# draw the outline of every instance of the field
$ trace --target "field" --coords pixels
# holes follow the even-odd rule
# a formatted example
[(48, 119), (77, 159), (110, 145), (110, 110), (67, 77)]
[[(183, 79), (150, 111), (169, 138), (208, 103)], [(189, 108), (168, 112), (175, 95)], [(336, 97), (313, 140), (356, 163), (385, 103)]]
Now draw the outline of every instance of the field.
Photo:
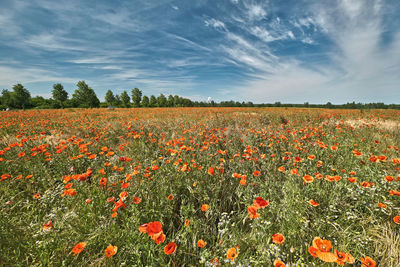
[(261, 108), (145, 108), (108, 110), (104, 109), (36, 110), (0, 113), (0, 265), (5, 266), (224, 266), (324, 266), (348, 265), (355, 266), (400, 266), (400, 112), (392, 110), (344, 110)]

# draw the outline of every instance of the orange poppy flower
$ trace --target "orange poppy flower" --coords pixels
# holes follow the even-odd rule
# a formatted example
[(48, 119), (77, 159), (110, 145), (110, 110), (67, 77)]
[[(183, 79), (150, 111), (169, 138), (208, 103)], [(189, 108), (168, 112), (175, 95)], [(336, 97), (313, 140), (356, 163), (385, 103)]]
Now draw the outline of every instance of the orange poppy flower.
[(273, 264), (274, 264), (274, 267), (286, 267), (286, 266), (280, 259), (276, 259)]
[(115, 255), (118, 249), (118, 247), (117, 246), (109, 245), (105, 250), (105, 254), (107, 258), (111, 257), (111, 256)]
[(259, 176), (261, 174), (260, 171), (256, 170), (253, 172), (254, 177), (255, 176)]
[(154, 235), (149, 236), (154, 240), (154, 241), (156, 244), (160, 244), (164, 242), (166, 237), (164, 233), (162, 232), (159, 233)]
[(248, 212), (250, 219), (254, 219), (259, 217), (260, 215), (261, 214), (257, 213), (257, 209), (258, 211), (257, 207), (253, 206), (249, 206), (248, 208)]
[(396, 224), (400, 224), (400, 216), (395, 216), (393, 219), (393, 220)]
[(348, 180), (350, 183), (354, 183), (357, 182), (357, 178), (355, 177), (349, 177)]
[(348, 258), (347, 254), (339, 251), (338, 252), (335, 248), (335, 254), (337, 258), (336, 263), (343, 266), (346, 262), (347, 262)]
[(34, 194), (33, 196), (35, 199), (39, 199), (41, 196), (41, 194), (39, 193)]
[(43, 228), (41, 229), (46, 230), (50, 230), (53, 226), (52, 221), (50, 220), (45, 224), (43, 224)]
[(314, 179), (313, 177), (309, 175), (305, 175), (303, 178), (303, 179), (305, 182), (306, 183), (311, 183), (315, 180)]
[(200, 248), (204, 248), (206, 245), (208, 243), (203, 240), (201, 238), (199, 241), (198, 239), (197, 246)]
[(89, 199), (89, 198), (85, 200), (85, 203), (88, 204), (93, 201), (91, 200), (93, 199)]
[(387, 205), (382, 203), (378, 203), (378, 207), (382, 208), (386, 208), (387, 206)]
[(171, 242), (167, 244), (164, 248), (164, 253), (168, 255), (173, 254), (175, 251), (177, 247), (177, 244), (175, 242)]
[(142, 203), (141, 202), (142, 200), (138, 197), (135, 196), (133, 199), (133, 203), (136, 204)]
[(227, 259), (230, 259), (231, 261), (235, 261), (234, 260), (238, 255), (238, 254), (235, 248), (230, 248), (229, 250), (228, 248), (227, 255)]
[(400, 192), (395, 190), (389, 190), (389, 194), (392, 195), (400, 196)]
[(201, 209), (204, 213), (205, 212), (211, 207), (207, 204), (203, 204), (201, 207)]
[(321, 205), (319, 203), (312, 199), (308, 201), (309, 203), (310, 204), (315, 207)]
[(394, 180), (394, 177), (392, 176), (386, 176), (385, 179), (387, 182), (390, 182)]
[(174, 196), (170, 194), (168, 197), (168, 200), (173, 200)]
[(277, 233), (272, 235), (272, 239), (273, 243), (282, 245), (284, 243), (285, 239), (285, 238), (281, 233)]
[(153, 221), (155, 222), (151, 222), (147, 224), (147, 232), (149, 236), (154, 235), (159, 233), (162, 232), (162, 226), (161, 222), (157, 221)]
[(278, 169), (278, 171), (283, 172), (285, 172), (285, 167), (284, 166), (280, 166)]
[(323, 240), (319, 237), (315, 237), (313, 241), (313, 247), (314, 247), (323, 252), (329, 252), (332, 248), (331, 242), (328, 240)]
[(371, 258), (368, 256), (364, 257), (366, 258), (361, 257), (362, 267), (373, 267), (377, 266), (375, 261)]
[(254, 206), (258, 208), (264, 208), (268, 206), (269, 205), (269, 201), (267, 200), (262, 199), (264, 198), (258, 197), (257, 197), (255, 201), (253, 201)]
[(81, 242), (77, 244), (76, 244), (72, 250), (73, 254), (73, 256), (75, 256), (83, 251), (87, 243), (85, 242)]
[(208, 173), (209, 175), (213, 175), (214, 173), (214, 168), (210, 167), (208, 169)]
[(308, 159), (313, 160), (317, 157), (314, 155), (310, 155), (309, 154)]

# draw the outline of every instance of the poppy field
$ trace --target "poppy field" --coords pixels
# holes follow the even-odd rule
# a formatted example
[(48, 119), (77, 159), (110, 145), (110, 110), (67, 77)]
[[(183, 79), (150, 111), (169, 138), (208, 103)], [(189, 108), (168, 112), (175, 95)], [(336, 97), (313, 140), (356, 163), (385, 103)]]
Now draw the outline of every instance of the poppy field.
[(7, 266), (337, 266), (400, 266), (400, 110), (343, 110), (288, 108), (134, 108), (109, 110), (101, 109), (35, 110), (0, 112), (0, 265)]

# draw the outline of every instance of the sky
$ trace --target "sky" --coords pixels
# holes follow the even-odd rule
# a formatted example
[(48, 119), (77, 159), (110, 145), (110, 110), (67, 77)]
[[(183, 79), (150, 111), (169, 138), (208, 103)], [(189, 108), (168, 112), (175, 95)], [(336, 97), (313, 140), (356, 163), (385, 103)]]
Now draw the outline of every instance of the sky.
[(21, 83), (35, 96), (51, 97), (52, 84), (61, 83), (71, 96), (78, 81), (83, 80), (94, 89), (100, 100), (104, 99), (106, 91), (110, 89), (116, 94), (137, 87), (146, 95), (175, 94), (197, 101), (216, 100), (251, 101), (255, 103), (324, 103), (369, 102), (400, 103), (400, 0), (271, 0), (267, 1), (243, 0), (135, 0), (128, 1), (110, 0), (85, 1), (80, 0), (0, 0), (0, 89), (11, 89), (14, 84)]

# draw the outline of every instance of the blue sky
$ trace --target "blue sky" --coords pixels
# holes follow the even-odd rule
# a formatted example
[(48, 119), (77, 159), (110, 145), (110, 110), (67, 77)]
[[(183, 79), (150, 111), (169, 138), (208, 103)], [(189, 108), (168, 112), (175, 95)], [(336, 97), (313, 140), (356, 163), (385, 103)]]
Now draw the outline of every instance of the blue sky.
[(320, 103), (373, 102), (400, 103), (400, 0), (328, 0), (324, 1), (298, 0), (277, 1), (233, 0), (173, 0), (91, 1), (71, 0), (65, 1), (43, 0), (0, 0), (0, 89), (11, 89), (14, 84), (21, 83), (34, 95), (51, 96), (52, 84), (60, 82), (71, 95), (79, 80), (85, 80), (96, 92), (100, 99), (104, 99), (105, 92), (110, 88), (115, 94), (137, 87), (146, 95), (175, 94), (205, 102), (209, 97), (217, 101), (228, 100), (272, 103), (278, 101), (285, 103)]

